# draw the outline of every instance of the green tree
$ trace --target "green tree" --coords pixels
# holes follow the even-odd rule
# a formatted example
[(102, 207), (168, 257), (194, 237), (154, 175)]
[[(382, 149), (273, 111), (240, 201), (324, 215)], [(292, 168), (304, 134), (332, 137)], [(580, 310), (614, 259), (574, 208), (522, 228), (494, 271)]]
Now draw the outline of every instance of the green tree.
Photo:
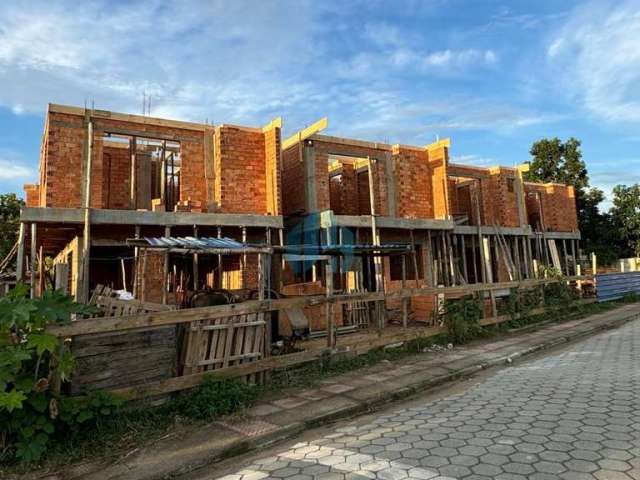
[(530, 170), (525, 174), (525, 178), (530, 181), (566, 183), (575, 187), (577, 196), (579, 190), (581, 195), (589, 185), (589, 181), (586, 166), (582, 159), (581, 142), (572, 137), (563, 143), (559, 138), (543, 139), (534, 142), (529, 152), (533, 158), (531, 162)]
[(617, 185), (613, 190), (613, 205), (611, 209), (611, 213), (614, 224), (617, 228), (626, 248), (625, 254), (640, 256), (640, 184), (635, 184), (630, 186), (622, 185)]
[(577, 212), (579, 228), (582, 234), (583, 244), (586, 250), (595, 252), (603, 263), (609, 263), (619, 256), (622, 243), (619, 234), (619, 230), (613, 226), (614, 219), (608, 214), (600, 211), (599, 206), (604, 199), (604, 193), (596, 188), (590, 187), (588, 173), (585, 162), (582, 160), (581, 141), (572, 137), (563, 142), (557, 137), (549, 139), (542, 139), (534, 142), (530, 150), (532, 158), (529, 171), (525, 173), (524, 180), (539, 182), (556, 182), (573, 186), (575, 190)]
[(25, 203), (13, 193), (7, 194), (0, 194), (0, 260), (2, 260), (9, 252), (15, 243), (17, 238), (20, 212), (20, 209)]

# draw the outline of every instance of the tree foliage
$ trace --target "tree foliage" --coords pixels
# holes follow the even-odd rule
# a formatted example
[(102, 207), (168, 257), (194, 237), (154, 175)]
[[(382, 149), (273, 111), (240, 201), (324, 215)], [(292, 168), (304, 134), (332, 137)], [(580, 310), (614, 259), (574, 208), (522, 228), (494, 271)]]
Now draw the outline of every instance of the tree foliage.
[(16, 242), (19, 222), (20, 210), (25, 203), (13, 193), (7, 194), (0, 194), (0, 260), (5, 257)]
[(617, 185), (613, 190), (613, 206), (611, 209), (612, 222), (624, 244), (627, 251), (624, 253), (640, 256), (640, 184), (635, 184), (630, 186), (622, 185)]
[(530, 150), (532, 158), (529, 172), (525, 172), (525, 179), (529, 181), (544, 182), (554, 182), (566, 184), (573, 186), (575, 190), (577, 212), (579, 228), (581, 232), (585, 250), (589, 252), (595, 252), (601, 264), (610, 264), (625, 251), (625, 243), (620, 237), (621, 230), (617, 224), (622, 220), (600, 210), (600, 205), (605, 198), (604, 192), (598, 188), (590, 187), (588, 173), (585, 162), (582, 160), (581, 141), (572, 137), (563, 142), (559, 138), (543, 139), (534, 142)]
[(72, 313), (82, 313), (88, 310), (87, 306), (76, 304), (70, 298), (56, 291), (46, 291), (41, 298), (31, 299), (27, 297), (28, 287), (20, 283), (7, 296), (0, 298), (0, 460), (17, 459), (26, 462), (38, 460), (45, 452), (51, 436), (70, 426), (93, 418), (95, 409), (103, 413), (118, 404), (114, 399), (95, 393), (86, 398), (74, 399), (61, 397), (55, 387), (68, 379), (74, 367), (73, 357), (68, 348), (55, 336), (46, 332), (47, 325), (68, 322)]

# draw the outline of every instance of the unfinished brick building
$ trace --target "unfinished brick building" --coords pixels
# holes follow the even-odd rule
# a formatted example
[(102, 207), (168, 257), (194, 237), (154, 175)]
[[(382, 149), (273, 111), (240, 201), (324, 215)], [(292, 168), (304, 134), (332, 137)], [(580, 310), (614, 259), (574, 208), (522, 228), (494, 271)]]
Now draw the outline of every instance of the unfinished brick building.
[[(539, 264), (552, 265), (568, 274), (575, 274), (578, 233), (573, 188), (561, 185), (542, 185), (524, 182), (522, 176), (527, 166), (482, 168), (449, 163), (449, 140), (425, 146), (392, 145), (321, 135), (311, 128), (283, 142), (283, 212), (287, 216), (289, 235), (297, 231), (308, 241), (328, 244), (371, 242), (375, 244), (410, 243), (413, 250), (412, 261), (402, 266), (400, 258), (386, 258), (378, 265), (371, 259), (338, 266), (335, 283), (343, 290), (369, 290), (394, 291), (402, 286), (402, 270), (406, 282), (418, 286), (448, 286), (509, 281), (533, 278)], [(426, 320), (432, 316), (436, 301), (435, 297), (412, 297), (410, 306), (414, 319)], [(296, 272), (296, 282), (317, 281), (317, 266), (312, 263)], [(399, 302), (388, 302), (389, 307), (399, 307)]]
[[(562, 185), (523, 182), (524, 166), (483, 168), (450, 163), (448, 139), (426, 146), (392, 145), (318, 134), (327, 122), (322, 120), (281, 143), (279, 119), (262, 128), (200, 124), (49, 104), (41, 150), (39, 184), (25, 186), (27, 205), (21, 216), (21, 243), (30, 244), (29, 261), (34, 272), (37, 258), (54, 258), (56, 285), (84, 301), (98, 283), (133, 292), (136, 298), (150, 302), (172, 303), (178, 291), (196, 291), (205, 287), (230, 290), (255, 289), (258, 273), (256, 258), (251, 255), (191, 257), (162, 253), (141, 257), (126, 239), (148, 237), (227, 237), (255, 244), (324, 245), (411, 245), (411, 255), (341, 257), (331, 274), (337, 292), (377, 291), (393, 292), (405, 286), (434, 287), (521, 280), (536, 277), (538, 264), (552, 265), (568, 274), (576, 273), (578, 232), (573, 188)], [(324, 293), (326, 285), (325, 258), (308, 255), (302, 259), (289, 256), (282, 273), (272, 285), (277, 294), (300, 295)], [(437, 296), (412, 296), (409, 307), (414, 321), (431, 321), (438, 306)], [(357, 311), (335, 308), (337, 326), (354, 328)], [(325, 329), (322, 309), (307, 308), (311, 331)], [(392, 320), (402, 301), (388, 300)], [(18, 276), (23, 275), (26, 260), (24, 249), (18, 263)], [(287, 331), (286, 312), (279, 327)]]
[[(281, 237), (282, 221), (280, 186), (280, 119), (262, 128), (221, 125), (216, 126), (50, 104), (47, 113), (40, 157), (40, 182), (36, 185), (25, 185), (27, 207), (22, 212), (22, 239), (31, 242), (31, 262), (39, 255), (50, 255), (69, 280), (58, 285), (83, 301), (98, 283), (122, 288), (147, 301), (166, 302), (177, 282), (185, 283), (190, 290), (206, 285), (224, 288), (251, 288), (255, 283), (255, 271), (249, 258), (204, 258), (190, 265), (180, 258), (169, 258), (161, 255), (151, 256), (144, 262), (136, 262), (137, 250), (126, 245), (126, 238), (150, 236), (194, 236), (229, 237), (264, 243)], [(177, 272), (177, 264), (183, 276), (163, 286), (163, 274)], [(24, 267), (23, 259), (18, 263), (19, 275)]]

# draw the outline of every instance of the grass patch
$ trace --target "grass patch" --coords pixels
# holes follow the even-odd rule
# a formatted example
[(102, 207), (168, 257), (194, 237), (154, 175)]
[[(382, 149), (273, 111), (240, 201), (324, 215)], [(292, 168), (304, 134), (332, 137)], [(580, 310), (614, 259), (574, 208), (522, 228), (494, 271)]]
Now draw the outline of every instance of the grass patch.
[(234, 379), (222, 380), (206, 377), (202, 384), (192, 390), (180, 393), (161, 405), (153, 405), (150, 400), (123, 407), (110, 416), (96, 417), (94, 421), (85, 423), (67, 431), (53, 439), (45, 456), (41, 461), (28, 463), (17, 463), (7, 459), (0, 463), (0, 477), (10, 473), (18, 475), (40, 468), (52, 469), (87, 458), (109, 458), (136, 447), (165, 433), (173, 427), (202, 424), (218, 417), (238, 412), (254, 403), (259, 394), (260, 388)]

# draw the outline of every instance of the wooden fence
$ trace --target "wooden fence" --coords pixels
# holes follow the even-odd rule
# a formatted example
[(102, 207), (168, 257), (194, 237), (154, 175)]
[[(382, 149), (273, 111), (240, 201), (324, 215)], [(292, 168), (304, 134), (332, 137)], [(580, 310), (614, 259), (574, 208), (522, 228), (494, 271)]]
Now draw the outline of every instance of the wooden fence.
[[(222, 378), (249, 376), (261, 372), (299, 364), (323, 357), (340, 351), (340, 341), (333, 337), (333, 344), (327, 348), (320, 348), (278, 356), (269, 356), (270, 334), (269, 323), (264, 320), (272, 311), (326, 304), (351, 304), (355, 302), (378, 302), (391, 299), (406, 299), (411, 297), (442, 294), (446, 297), (458, 297), (476, 292), (492, 292), (517, 288), (525, 289), (560, 281), (573, 281), (582, 282), (594, 279), (590, 275), (560, 279), (529, 280), (488, 284), (473, 284), (457, 287), (435, 288), (404, 288), (390, 293), (366, 292), (328, 296), (316, 295), (293, 298), (256, 300), (235, 304), (172, 311), (150, 312), (134, 315), (83, 320), (64, 325), (50, 326), (47, 331), (63, 338), (90, 338), (94, 336), (132, 331), (146, 331), (170, 326), (183, 331), (180, 365), (174, 377), (162, 379), (153, 378), (138, 385), (111, 389), (115, 393), (130, 399), (166, 393), (194, 387), (200, 383), (206, 374)], [(350, 349), (362, 353), (373, 348), (421, 337), (428, 337), (444, 332), (444, 326), (434, 326), (402, 328), (390, 335), (385, 335), (380, 325), (377, 336), (373, 335), (362, 345), (352, 345)], [(485, 325), (508, 320), (507, 316), (499, 317), (493, 301), (493, 314), (480, 322)], [(139, 355), (143, 356), (145, 351), (139, 351)], [(327, 325), (327, 330), (336, 326)]]

